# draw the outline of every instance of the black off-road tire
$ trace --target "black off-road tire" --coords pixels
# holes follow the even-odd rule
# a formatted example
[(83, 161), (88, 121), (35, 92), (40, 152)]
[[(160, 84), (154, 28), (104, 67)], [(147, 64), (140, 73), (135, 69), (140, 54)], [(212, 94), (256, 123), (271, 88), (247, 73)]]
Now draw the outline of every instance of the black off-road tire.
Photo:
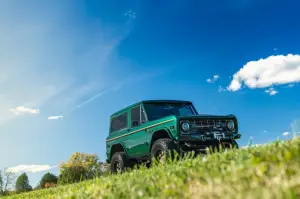
[[(170, 139), (168, 138), (161, 138), (163, 139), (159, 139), (154, 142), (151, 149), (151, 163), (153, 157), (156, 161), (160, 161), (164, 159), (166, 159), (165, 160), (169, 158), (174, 158), (174, 156), (177, 151), (175, 143)], [(160, 154), (163, 156), (159, 157), (159, 155)]]
[(110, 165), (110, 169), (111, 173), (115, 174), (116, 173), (122, 173), (130, 166), (130, 162), (127, 158), (125, 153), (123, 152), (117, 152), (113, 154)]

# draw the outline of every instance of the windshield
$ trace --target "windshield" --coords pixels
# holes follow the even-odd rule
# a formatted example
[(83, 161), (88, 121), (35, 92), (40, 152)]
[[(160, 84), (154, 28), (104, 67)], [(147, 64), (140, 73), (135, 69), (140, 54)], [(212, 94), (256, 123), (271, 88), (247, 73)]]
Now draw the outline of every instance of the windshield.
[(144, 104), (144, 107), (148, 117), (149, 122), (150, 121), (164, 117), (172, 115), (180, 116), (184, 116), (195, 115), (195, 113), (191, 104), (171, 103), (173, 104), (159, 103), (155, 103), (151, 104)]

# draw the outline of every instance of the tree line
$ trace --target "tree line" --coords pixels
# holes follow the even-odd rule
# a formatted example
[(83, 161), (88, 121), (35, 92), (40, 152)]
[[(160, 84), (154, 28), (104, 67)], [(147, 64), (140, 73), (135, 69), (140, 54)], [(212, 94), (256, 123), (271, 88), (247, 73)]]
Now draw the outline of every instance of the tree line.
[(75, 152), (77, 153), (72, 154), (68, 161), (61, 163), (59, 167), (59, 175), (57, 176), (49, 172), (43, 175), (37, 186), (34, 188), (30, 185), (28, 177), (26, 173), (23, 173), (17, 177), (14, 173), (4, 169), (0, 171), (0, 196), (26, 192), (34, 190), (43, 189), (69, 184), (92, 179), (100, 177), (109, 173), (109, 167), (107, 164), (99, 161), (98, 155)]

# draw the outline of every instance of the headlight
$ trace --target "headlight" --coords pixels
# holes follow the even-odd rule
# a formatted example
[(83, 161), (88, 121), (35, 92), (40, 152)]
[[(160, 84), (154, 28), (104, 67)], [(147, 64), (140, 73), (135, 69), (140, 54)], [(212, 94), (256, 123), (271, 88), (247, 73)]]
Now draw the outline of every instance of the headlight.
[(190, 127), (189, 123), (187, 122), (183, 122), (181, 125), (182, 130), (186, 132), (189, 131)]
[(232, 129), (233, 131), (235, 127), (234, 126), (234, 122), (233, 121), (229, 121), (227, 124), (227, 128), (232, 131)]

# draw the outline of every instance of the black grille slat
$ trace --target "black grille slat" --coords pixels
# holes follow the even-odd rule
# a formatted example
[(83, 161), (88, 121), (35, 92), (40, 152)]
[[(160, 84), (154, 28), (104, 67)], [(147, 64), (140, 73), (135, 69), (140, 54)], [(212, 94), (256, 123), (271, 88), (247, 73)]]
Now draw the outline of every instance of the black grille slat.
[(217, 127), (223, 124), (225, 124), (229, 121), (227, 120), (203, 120), (205, 121), (199, 120), (191, 120), (189, 121), (191, 124), (195, 124), (196, 126), (213, 127)]
[(190, 119), (188, 120), (191, 126), (192, 126), (193, 132), (199, 132), (202, 134), (206, 134), (215, 131), (219, 131), (226, 132), (228, 131), (227, 126), (227, 122), (231, 120), (229, 119)]

